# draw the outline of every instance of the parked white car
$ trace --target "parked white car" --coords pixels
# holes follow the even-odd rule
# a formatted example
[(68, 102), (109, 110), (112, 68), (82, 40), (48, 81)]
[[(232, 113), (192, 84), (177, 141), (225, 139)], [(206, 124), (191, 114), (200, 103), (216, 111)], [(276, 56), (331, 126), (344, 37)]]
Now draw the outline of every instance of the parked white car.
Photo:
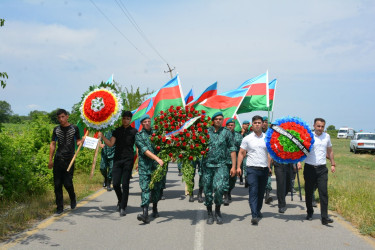
[(355, 137), (350, 141), (350, 152), (358, 153), (360, 151), (370, 151), (375, 152), (375, 133), (357, 133), (353, 136)]

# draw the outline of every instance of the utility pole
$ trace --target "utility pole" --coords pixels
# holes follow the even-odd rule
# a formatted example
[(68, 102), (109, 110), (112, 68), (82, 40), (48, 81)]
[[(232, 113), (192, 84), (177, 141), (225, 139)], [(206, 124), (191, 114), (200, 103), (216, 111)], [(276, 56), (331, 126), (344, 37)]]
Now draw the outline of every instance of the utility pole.
[(175, 70), (175, 66), (172, 70), (169, 65), (168, 63), (167, 65), (169, 70), (168, 71), (164, 71), (164, 73), (170, 73), (171, 80), (173, 77), (172, 71)]

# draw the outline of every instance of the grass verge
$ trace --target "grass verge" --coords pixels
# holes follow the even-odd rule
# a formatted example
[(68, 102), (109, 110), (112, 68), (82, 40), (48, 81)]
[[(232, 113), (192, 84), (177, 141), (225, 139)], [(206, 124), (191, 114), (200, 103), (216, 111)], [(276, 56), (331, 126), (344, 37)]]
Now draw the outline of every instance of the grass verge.
[[(56, 208), (54, 190), (49, 190), (45, 195), (25, 197), (24, 201), (3, 201), (0, 205), (0, 242), (4, 241), (12, 235), (32, 226), (36, 222), (44, 219), (50, 216), (54, 213)], [(73, 181), (76, 195), (77, 195), (77, 202), (98, 190), (102, 187), (103, 178), (97, 169), (92, 179), (90, 179), (88, 174), (84, 173), (75, 172)], [(64, 188), (64, 206), (71, 204), (68, 195)]]

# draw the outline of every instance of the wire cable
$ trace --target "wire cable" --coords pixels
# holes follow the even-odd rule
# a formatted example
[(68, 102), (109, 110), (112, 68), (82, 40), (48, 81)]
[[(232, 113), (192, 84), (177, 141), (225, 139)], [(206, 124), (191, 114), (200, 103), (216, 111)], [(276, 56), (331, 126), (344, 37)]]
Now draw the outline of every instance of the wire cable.
[(125, 39), (142, 55), (148, 59), (150, 59), (132, 43), (114, 24), (104, 13), (92, 0), (89, 0), (97, 9), (107, 20)]

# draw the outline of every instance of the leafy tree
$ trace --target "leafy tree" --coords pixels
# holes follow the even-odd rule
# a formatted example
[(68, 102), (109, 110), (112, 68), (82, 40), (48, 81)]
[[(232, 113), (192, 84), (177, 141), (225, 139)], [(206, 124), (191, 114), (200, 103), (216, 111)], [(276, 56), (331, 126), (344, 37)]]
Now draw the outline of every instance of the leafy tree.
[(131, 84), (130, 88), (130, 92), (128, 88), (122, 88), (118, 83), (114, 81), (115, 86), (117, 87), (122, 94), (123, 100), (124, 98), (125, 105), (124, 109), (127, 110), (133, 110), (139, 107), (146, 98), (148, 96), (154, 92), (152, 90), (151, 92), (147, 89), (145, 93), (141, 93), (139, 87), (137, 87), (136, 91)]
[(327, 127), (327, 131), (333, 130), (337, 130), (336, 129), (334, 125), (330, 125)]
[[(6, 72), (0, 72), (0, 86), (3, 88), (5, 88), (6, 84), (6, 81), (4, 80), (2, 80), (2, 78), (4, 79), (8, 79), (8, 76)], [(5, 21), (4, 19), (0, 19), (0, 27), (3, 26), (4, 26)]]
[(59, 123), (57, 119), (57, 111), (60, 109), (58, 108), (54, 110), (49, 113), (48, 112), (48, 116), (53, 124), (59, 124)]
[(46, 111), (42, 111), (35, 110), (31, 111), (30, 111), (29, 115), (27, 116), (29, 116), (31, 120), (37, 119), (38, 116), (46, 116), (48, 113)]
[(5, 123), (9, 122), (10, 118), (12, 114), (11, 106), (8, 102), (4, 101), (0, 101), (0, 123)]

